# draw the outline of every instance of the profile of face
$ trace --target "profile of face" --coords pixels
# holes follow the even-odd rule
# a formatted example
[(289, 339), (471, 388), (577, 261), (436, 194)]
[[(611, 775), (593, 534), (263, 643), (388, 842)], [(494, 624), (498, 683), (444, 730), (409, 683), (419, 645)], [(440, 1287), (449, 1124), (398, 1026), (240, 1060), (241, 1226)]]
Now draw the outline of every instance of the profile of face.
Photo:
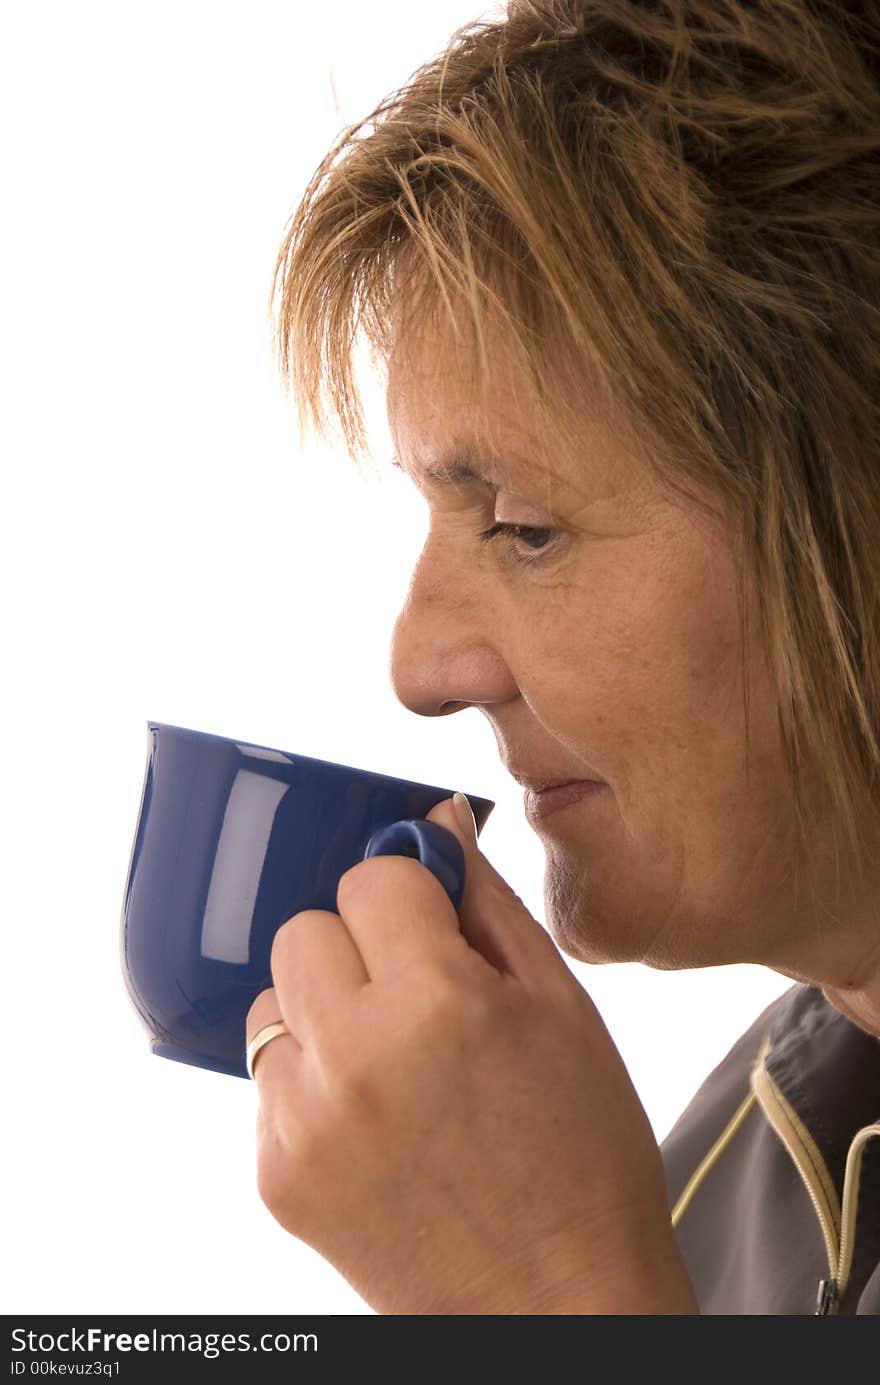
[[(542, 422), (500, 348), (487, 389), (477, 392), (467, 362), (449, 335), (434, 327), (401, 340), (389, 364), (388, 418), (399, 462), (428, 502), (431, 525), (392, 638), (391, 673), (396, 695), (411, 711), (433, 717), (476, 706), (491, 724), (502, 761), (514, 776), (540, 784), (593, 779), (599, 786), (574, 801), (528, 818), (546, 850), (545, 905), (547, 925), (563, 951), (584, 962), (640, 961), (660, 969), (754, 961), (798, 974), (804, 939), (793, 878), (794, 820), (769, 676), (758, 644), (749, 639), (749, 734), (747, 750), (737, 578), (732, 541), (721, 520), (665, 491), (644, 458), (585, 398), (578, 445), (560, 439)], [(498, 524), (518, 527), (485, 537)]]

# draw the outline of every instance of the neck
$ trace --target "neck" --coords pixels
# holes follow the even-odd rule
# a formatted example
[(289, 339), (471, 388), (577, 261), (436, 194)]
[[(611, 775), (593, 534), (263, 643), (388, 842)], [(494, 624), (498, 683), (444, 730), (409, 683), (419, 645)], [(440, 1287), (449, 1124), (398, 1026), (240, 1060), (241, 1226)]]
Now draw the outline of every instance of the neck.
[(822, 989), (826, 999), (853, 1023), (869, 1034), (880, 1037), (880, 978), (875, 977), (872, 985), (862, 988), (840, 989), (825, 985)]
[[(781, 964), (776, 970), (821, 989), (827, 1001), (863, 1031), (880, 1037), (880, 921), (877, 902), (880, 897), (880, 854), (876, 850), (862, 858), (861, 866), (852, 860), (847, 868), (835, 847), (834, 852), (816, 851), (808, 877), (812, 890), (811, 927), (805, 928), (803, 914), (798, 922), (796, 969)], [(810, 946), (804, 947), (805, 938), (811, 940)]]
[(858, 909), (850, 909), (846, 915), (854, 929), (848, 937), (838, 934), (836, 949), (829, 948), (830, 936), (826, 934), (825, 941), (827, 952), (820, 965), (810, 968), (809, 983), (820, 987), (826, 999), (852, 1022), (869, 1034), (880, 1036), (880, 934), (874, 901), (877, 897), (875, 891), (871, 904), (860, 913)]

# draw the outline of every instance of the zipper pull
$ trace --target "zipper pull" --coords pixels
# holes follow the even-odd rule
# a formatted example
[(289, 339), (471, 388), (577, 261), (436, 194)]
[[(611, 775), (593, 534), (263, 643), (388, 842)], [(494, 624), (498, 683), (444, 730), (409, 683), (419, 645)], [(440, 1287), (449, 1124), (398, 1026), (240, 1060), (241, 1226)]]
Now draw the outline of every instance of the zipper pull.
[(837, 1280), (832, 1278), (827, 1280), (820, 1280), (818, 1287), (815, 1315), (832, 1315), (838, 1312), (837, 1293), (838, 1287)]

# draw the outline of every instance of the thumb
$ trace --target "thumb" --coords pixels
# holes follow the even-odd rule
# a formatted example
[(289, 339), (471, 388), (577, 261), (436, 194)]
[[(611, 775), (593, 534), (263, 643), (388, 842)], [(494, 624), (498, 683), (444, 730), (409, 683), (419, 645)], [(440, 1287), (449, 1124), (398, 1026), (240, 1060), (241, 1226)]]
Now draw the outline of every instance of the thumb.
[(459, 913), (461, 931), (467, 941), (501, 972), (511, 974), (523, 981), (546, 982), (556, 976), (561, 969), (570, 980), (568, 969), (549, 935), (528, 910), (521, 899), (482, 853), (478, 844), (475, 821), (468, 801), (463, 794), (458, 793), (430, 809), (426, 819), (446, 828), (456, 836), (464, 850), (466, 874), (464, 891)]

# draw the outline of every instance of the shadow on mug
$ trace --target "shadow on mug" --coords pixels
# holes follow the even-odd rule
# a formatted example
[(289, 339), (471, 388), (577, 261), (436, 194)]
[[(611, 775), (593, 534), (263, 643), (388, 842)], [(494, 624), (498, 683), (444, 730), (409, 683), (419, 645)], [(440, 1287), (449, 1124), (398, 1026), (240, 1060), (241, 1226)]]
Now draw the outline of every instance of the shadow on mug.
[[(433, 871), (457, 905), (463, 883), (463, 857), (456, 839), (437, 824), (424, 823), (425, 814), (455, 791), (163, 723), (149, 722), (146, 772), (124, 894), (121, 925), (122, 968), (129, 995), (148, 1032), (153, 1054), (245, 1079), (245, 1017), (258, 993), (272, 984), (269, 960), (275, 932), (293, 914), (312, 908), (336, 912), (336, 890), (342, 874), (368, 854), (416, 855)], [(495, 805), (491, 800), (468, 794), (479, 832)]]

